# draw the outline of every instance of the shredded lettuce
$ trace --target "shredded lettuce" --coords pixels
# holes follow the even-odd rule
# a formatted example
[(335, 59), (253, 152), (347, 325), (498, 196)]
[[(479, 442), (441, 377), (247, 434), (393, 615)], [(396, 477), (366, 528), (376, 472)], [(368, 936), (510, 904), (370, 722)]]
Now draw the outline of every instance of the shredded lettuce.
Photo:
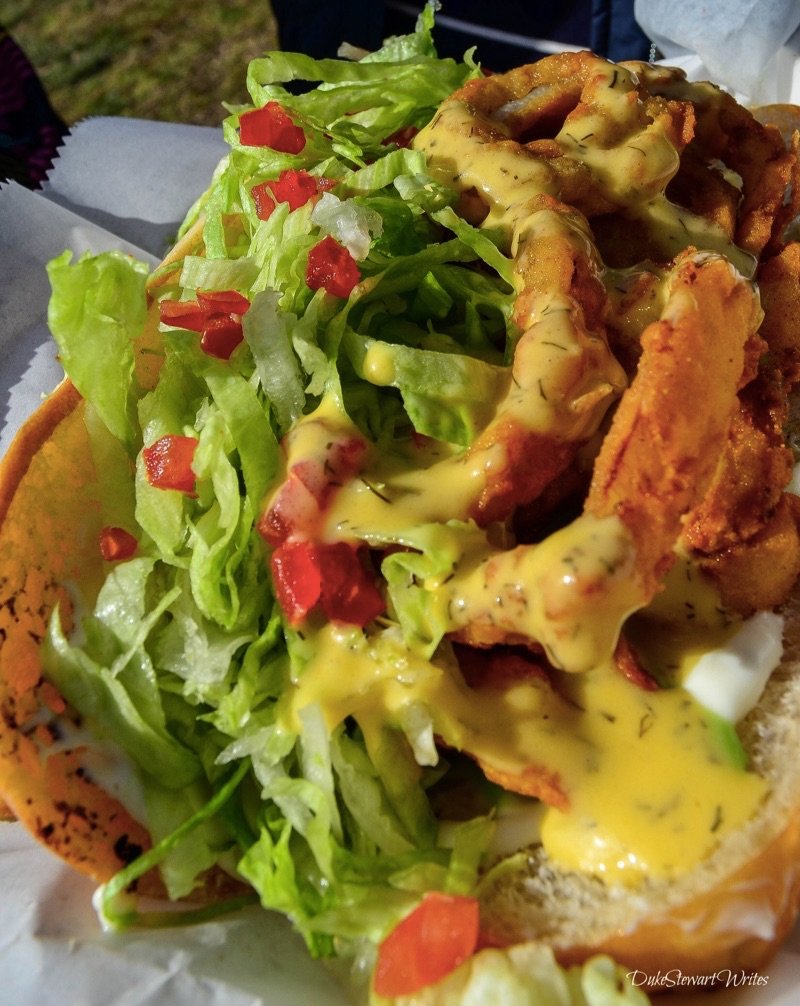
[(528, 943), (512, 947), (505, 951), (492, 949), (482, 950), (442, 981), (407, 997), (403, 996), (389, 999), (372, 995), (371, 1006), (460, 1006), (478, 1006), (485, 1003), (501, 1003), (505, 1006), (631, 1006), (646, 1006), (649, 1000), (641, 990), (632, 985), (623, 968), (604, 955), (597, 955), (582, 965), (566, 969), (559, 966), (550, 948), (542, 944)]
[[(459, 219), (452, 206), (455, 196), (427, 174), (425, 159), (398, 132), (425, 126), (442, 99), (480, 72), (468, 54), (462, 62), (437, 58), (432, 39), (433, 5), (427, 5), (413, 34), (388, 40), (382, 49), (356, 62), (277, 52), (252, 61), (246, 78), (252, 105), (231, 109), (223, 128), (231, 149), (181, 229), (202, 218), (204, 252), (158, 273), (157, 297), (192, 302), (202, 290), (238, 290), (251, 304), (242, 321), (243, 341), (226, 361), (204, 354), (195, 332), (162, 324), (164, 355), (156, 386), (145, 391), (135, 384), (133, 347), (145, 320), (145, 267), (115, 254), (52, 263), (50, 320), (66, 370), (88, 402), (89, 433), (105, 486), (99, 500), (106, 522), (136, 526), (137, 556), (112, 566), (92, 608), (68, 636), (56, 611), (44, 647), (45, 672), (101, 739), (112, 738), (128, 753), (141, 777), (153, 847), (102, 889), (97, 902), (103, 922), (115, 927), (196, 920), (204, 914), (142, 912), (123, 892), (134, 879), (158, 865), (172, 897), (185, 897), (211, 865), (237, 871), (264, 906), (289, 915), (314, 954), (360, 954), (378, 943), (428, 889), (473, 893), (494, 828), (490, 807), (441, 826), (434, 793), (449, 769), (435, 742), (432, 711), (422, 702), (401, 702), (379, 723), (348, 716), (330, 723), (321, 700), (293, 710), (287, 700), (313, 662), (312, 642), (282, 619), (270, 575), (270, 549), (257, 530), (258, 519), (286, 473), (285, 436), (325, 398), (381, 453), (422, 434), (458, 448), (471, 444), (508, 386), (514, 288), (511, 264), (499, 240)], [(388, 597), (387, 613), (371, 634), (353, 626), (351, 653), (369, 651), (383, 668), (400, 668), (408, 654), (436, 675), (447, 660), (446, 617), (425, 584), (442, 580), (487, 537), (472, 522), (365, 531), (364, 542), (385, 551), (380, 566)], [(495, 1001), (575, 1003), (584, 1006), (622, 1006), (640, 1001), (617, 990), (616, 974), (597, 961), (570, 978), (539, 950), (527, 956), (483, 952), (446, 982), (442, 1002)], [(194, 494), (154, 488), (148, 480), (140, 449), (169, 434), (196, 438)], [(242, 146), (237, 126), (242, 112), (277, 100), (306, 132), (307, 144), (299, 154)], [(361, 280), (346, 300), (310, 290), (305, 277), (309, 251), (327, 234), (346, 246), (358, 264)], [(327, 180), (324, 194), (296, 209), (281, 201), (266, 220), (259, 218), (251, 190), (290, 167)], [(299, 94), (289, 85), (299, 80), (319, 85)]]
[[(135, 521), (140, 542), (136, 558), (113, 566), (92, 611), (69, 639), (55, 616), (46, 645), (46, 671), (101, 736), (114, 735), (141, 772), (151, 832), (167, 851), (159, 858), (171, 892), (183, 895), (220, 849), (239, 848), (239, 872), (251, 882), (265, 905), (290, 913), (315, 952), (330, 953), (335, 941), (357, 940), (366, 929), (376, 940), (429, 885), (468, 888), (487, 837), (481, 826), (467, 843), (442, 847), (427, 788), (440, 772), (429, 714), (411, 706), (368, 737), (345, 723), (331, 729), (318, 705), (301, 709), (296, 725), (281, 712), (283, 697), (306, 660), (303, 641), (283, 626), (274, 601), (266, 546), (254, 526), (285, 467), (279, 440), (327, 394), (379, 444), (412, 430), (459, 444), (469, 443), (508, 378), (505, 349), (512, 298), (507, 261), (491, 241), (446, 213), (454, 196), (426, 175), (424, 156), (393, 141), (395, 132), (425, 125), (442, 98), (478, 71), (473, 63), (437, 59), (432, 41), (432, 9), (426, 9), (416, 32), (355, 63), (277, 52), (251, 62), (247, 80), (254, 106), (279, 100), (308, 136), (299, 155), (241, 145), (237, 127), (242, 109), (232, 110), (223, 128), (232, 148), (184, 225), (203, 215), (205, 254), (184, 257), (177, 272), (160, 272), (159, 298), (193, 301), (202, 290), (236, 290), (251, 301), (242, 323), (244, 341), (228, 361), (203, 354), (194, 331), (162, 325), (164, 356), (156, 386), (143, 392), (133, 378), (133, 345), (144, 320), (144, 269), (118, 255), (53, 262), (51, 316), (66, 368), (104, 425), (128, 453), (169, 434), (194, 437), (196, 490), (191, 496), (150, 486), (141, 455), (131, 467), (117, 460), (113, 512)], [(421, 595), (400, 588), (414, 564), (441, 570), (454, 560), (448, 537), (417, 533), (420, 550), (387, 562), (387, 580), (401, 630), (431, 653), (443, 629)], [(348, 248), (360, 266), (362, 281), (345, 302), (310, 290), (304, 277), (308, 252), (327, 233)], [(259, 219), (250, 190), (291, 166), (329, 180), (321, 197), (293, 210), (281, 202), (266, 219)], [(173, 849), (170, 841), (215, 793), (227, 767), (248, 764), (247, 779), (223, 813), (197, 827)], [(378, 384), (365, 372), (364, 357), (378, 345), (395, 373), (392, 381)], [(98, 456), (114, 458), (105, 432), (94, 431)], [(284, 85), (301, 80), (319, 82), (299, 95)]]
[(87, 253), (72, 265), (72, 252), (66, 251), (48, 264), (48, 273), (53, 294), (48, 308), (48, 325), (58, 345), (62, 364), (81, 394), (91, 402), (108, 428), (130, 451), (137, 443), (134, 415), (136, 392), (134, 376), (134, 342), (143, 328), (146, 316), (145, 285), (148, 270), (147, 266), (119, 252), (108, 252), (93, 256)]
[[(400, 391), (408, 416), (417, 432), (442, 441), (467, 446), (491, 418), (495, 402), (505, 389), (510, 379), (506, 368), (496, 366), (467, 355), (379, 342), (350, 332), (345, 344), (357, 374), (372, 383), (395, 387)], [(381, 374), (375, 376), (365, 369), (367, 359), (377, 353), (381, 361)]]

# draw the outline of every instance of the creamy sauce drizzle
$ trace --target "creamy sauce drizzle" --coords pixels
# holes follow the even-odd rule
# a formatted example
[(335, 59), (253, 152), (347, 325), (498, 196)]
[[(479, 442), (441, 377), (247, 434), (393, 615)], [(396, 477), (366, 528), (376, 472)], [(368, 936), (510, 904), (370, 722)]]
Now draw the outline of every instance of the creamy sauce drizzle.
[[(519, 774), (536, 765), (555, 770), (569, 806), (545, 808), (541, 837), (546, 851), (561, 865), (630, 884), (644, 876), (672, 876), (701, 862), (723, 835), (749, 817), (765, 793), (764, 781), (725, 762), (716, 749), (702, 708), (679, 686), (651, 692), (632, 686), (610, 663), (622, 621), (643, 603), (632, 541), (619, 518), (584, 516), (536, 546), (502, 547), (490, 530), (451, 535), (452, 566), (446, 574), (423, 584), (427, 603), (451, 632), (482, 621), (542, 644), (553, 664), (583, 673), (557, 676), (557, 689), (530, 679), (504, 689), (468, 688), (457, 668), (412, 648), (395, 627), (366, 634), (329, 624), (304, 630), (307, 657), (283, 703), (281, 718), (291, 729), (300, 729), (302, 709), (318, 703), (330, 729), (352, 715), (369, 741), (388, 724), (401, 730), (408, 709), (425, 709), (436, 737), (500, 773)], [(608, 290), (610, 324), (631, 340), (663, 311), (669, 295), (669, 273), (654, 268), (606, 270), (581, 215), (556, 209), (558, 178), (550, 164), (511, 141), (502, 114), (483, 118), (462, 101), (449, 100), (414, 141), (437, 180), (461, 193), (478, 192), (487, 212), (481, 225), (502, 232), (506, 252), (514, 257), (517, 292), (527, 288), (521, 253), (527, 244), (554, 237), (569, 244)], [(625, 209), (633, 224), (653, 233), (670, 256), (692, 245), (725, 253), (744, 275), (752, 275), (753, 261), (718, 228), (669, 202), (663, 190), (678, 168), (678, 154), (659, 118), (649, 119), (634, 93), (636, 75), (599, 59), (590, 101), (573, 113), (555, 138), (564, 156), (583, 163), (604, 199)], [(494, 404), (496, 416), (557, 439), (581, 440), (591, 436), (626, 380), (600, 333), (590, 331), (569, 291), (556, 290), (530, 295), (514, 317), (522, 331), (504, 396)], [(464, 522), (484, 488), (508, 462), (500, 440), (474, 453), (440, 443), (395, 446), (337, 489), (322, 515), (321, 538), (414, 546), (421, 528)], [(349, 422), (335, 402), (326, 398), (316, 413), (301, 420), (290, 439), (287, 467), (317, 454), (331, 424), (346, 434)], [(674, 634), (675, 612), (663, 617), (674, 633), (652, 634), (656, 663), (678, 666), (673, 682), (692, 664), (699, 637), (691, 631)], [(396, 379), (389, 355), (376, 343), (367, 348), (362, 376), (378, 386), (389, 386)], [(728, 632), (714, 596), (702, 594), (705, 648)], [(696, 602), (684, 583), (675, 594), (677, 605)]]
[[(690, 868), (710, 852), (723, 835), (747, 819), (766, 791), (763, 780), (726, 764), (716, 750), (702, 710), (680, 688), (647, 693), (630, 685), (614, 668), (605, 664), (582, 676), (571, 675), (558, 682), (558, 691), (541, 682), (523, 682), (506, 689), (469, 689), (455, 669), (414, 656), (392, 630), (367, 638), (357, 632), (326, 624), (307, 639), (310, 658), (284, 703), (282, 719), (290, 729), (300, 728), (299, 711), (318, 702), (331, 730), (347, 716), (355, 717), (369, 741), (387, 723), (401, 730), (407, 710), (421, 706), (430, 713), (433, 731), (446, 746), (466, 751), (496, 772), (518, 774), (537, 766), (557, 766), (558, 781), (569, 802), (568, 808), (545, 807), (541, 835), (545, 851), (563, 865), (631, 885), (645, 875), (668, 877)], [(630, 772), (634, 758), (642, 771)]]

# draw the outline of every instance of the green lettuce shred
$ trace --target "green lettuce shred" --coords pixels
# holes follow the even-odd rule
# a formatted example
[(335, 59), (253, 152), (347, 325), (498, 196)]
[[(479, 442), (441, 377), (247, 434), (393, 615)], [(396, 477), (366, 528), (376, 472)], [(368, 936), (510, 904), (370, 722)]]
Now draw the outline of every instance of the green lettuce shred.
[[(406, 132), (425, 126), (444, 97), (481, 72), (468, 53), (462, 61), (437, 58), (433, 41), (434, 4), (427, 4), (415, 31), (358, 60), (321, 60), (283, 51), (252, 60), (246, 77), (251, 104), (231, 109), (223, 127), (230, 149), (180, 231), (202, 219), (205, 252), (158, 274), (157, 298), (194, 301), (201, 290), (236, 290), (249, 299), (241, 343), (226, 361), (202, 353), (196, 332), (162, 324), (164, 354), (156, 386), (144, 390), (135, 383), (134, 347), (146, 318), (146, 267), (116, 253), (71, 260), (68, 252), (51, 262), (50, 322), (65, 369), (87, 401), (88, 429), (99, 471), (108, 474), (99, 501), (104, 522), (136, 528), (136, 557), (112, 565), (93, 603), (76, 605), (74, 631), (68, 635), (56, 611), (43, 649), (45, 672), (100, 741), (112, 739), (127, 754), (141, 783), (153, 847), (123, 870), (97, 894), (100, 917), (110, 928), (198, 921), (255, 899), (291, 917), (313, 954), (370, 958), (379, 942), (429, 889), (472, 894), (495, 827), (490, 800), (462, 820), (439, 822), (435, 794), (449, 767), (435, 746), (431, 710), (409, 704), (370, 732), (349, 719), (330, 725), (321, 704), (309, 703), (292, 718), (285, 699), (310, 665), (309, 641), (282, 619), (270, 577), (270, 549), (257, 529), (258, 519), (286, 472), (285, 434), (327, 398), (383, 452), (422, 435), (462, 448), (471, 443), (508, 387), (514, 286), (510, 259), (494, 236), (461, 221), (452, 207), (455, 196), (427, 174), (424, 156), (403, 145)], [(471, 522), (421, 525), (396, 536), (376, 529), (365, 540), (385, 550), (381, 568), (388, 592), (388, 611), (370, 637), (352, 627), (352, 652), (371, 648), (382, 666), (394, 666), (401, 651), (425, 661), (452, 656), (443, 637), (447, 621), (424, 585), (445, 579), (486, 535)], [(603, 958), (565, 973), (542, 947), (482, 952), (443, 982), (436, 1001), (635, 1006), (644, 1001)], [(254, 893), (199, 911), (149, 912), (126, 892), (133, 881), (157, 866), (172, 898), (188, 896), (211, 866), (237, 872)], [(306, 283), (308, 253), (327, 233), (356, 248), (360, 280), (348, 298), (336, 300)], [(196, 439), (193, 494), (155, 488), (148, 479), (140, 449), (169, 434)], [(239, 115), (273, 100), (284, 106), (308, 138), (298, 154), (241, 145)], [(291, 167), (326, 180), (327, 196), (292, 211), (284, 201), (261, 220), (251, 190)]]

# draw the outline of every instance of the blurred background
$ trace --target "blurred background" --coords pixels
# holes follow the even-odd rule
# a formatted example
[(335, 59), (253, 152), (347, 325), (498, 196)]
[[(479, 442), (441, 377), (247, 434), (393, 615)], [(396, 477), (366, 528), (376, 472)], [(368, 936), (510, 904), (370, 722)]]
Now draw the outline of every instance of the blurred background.
[[(425, 0), (229, 0), (194, 3), (183, 0), (0, 0), (0, 23), (32, 64), (54, 109), (68, 126), (90, 115), (118, 115), (217, 126), (225, 115), (222, 102), (246, 102), (245, 74), (248, 61), (271, 49), (299, 50), (317, 57), (334, 56), (342, 40), (367, 49), (378, 47), (384, 37), (411, 32)], [(502, 0), (494, 5), (485, 0), (443, 0), (436, 22), (435, 42), (440, 55), (459, 57), (475, 43), (482, 64), (498, 71), (533, 60), (562, 47), (590, 47), (613, 58), (647, 58), (650, 44), (633, 20), (633, 0)]]
[(225, 0), (225, 4), (188, 2), (182, 0), (21, 0), (0, 0), (0, 22), (32, 63), (55, 110), (69, 126), (89, 115), (120, 115), (218, 126), (225, 114), (221, 101), (246, 101), (245, 72), (249, 60), (278, 45), (275, 21), (269, 0)]

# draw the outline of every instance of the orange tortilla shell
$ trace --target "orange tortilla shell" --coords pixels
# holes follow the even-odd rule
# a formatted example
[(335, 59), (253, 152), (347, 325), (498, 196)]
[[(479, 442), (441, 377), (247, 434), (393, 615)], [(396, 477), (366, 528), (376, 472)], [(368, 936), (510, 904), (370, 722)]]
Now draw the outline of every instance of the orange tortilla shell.
[(94, 470), (84, 418), (84, 403), (73, 385), (65, 380), (22, 428), (0, 467), (0, 762), (0, 794), (8, 809), (29, 831), (72, 866), (103, 883), (151, 842), (145, 828), (83, 772), (80, 748), (64, 749), (58, 745), (58, 729), (46, 712), (63, 713), (66, 705), (54, 686), (43, 679), (39, 648), (52, 609), (59, 602), (68, 626), (72, 602), (63, 584), (79, 582), (90, 603), (100, 583), (103, 565), (97, 542), (102, 518), (93, 492)]

